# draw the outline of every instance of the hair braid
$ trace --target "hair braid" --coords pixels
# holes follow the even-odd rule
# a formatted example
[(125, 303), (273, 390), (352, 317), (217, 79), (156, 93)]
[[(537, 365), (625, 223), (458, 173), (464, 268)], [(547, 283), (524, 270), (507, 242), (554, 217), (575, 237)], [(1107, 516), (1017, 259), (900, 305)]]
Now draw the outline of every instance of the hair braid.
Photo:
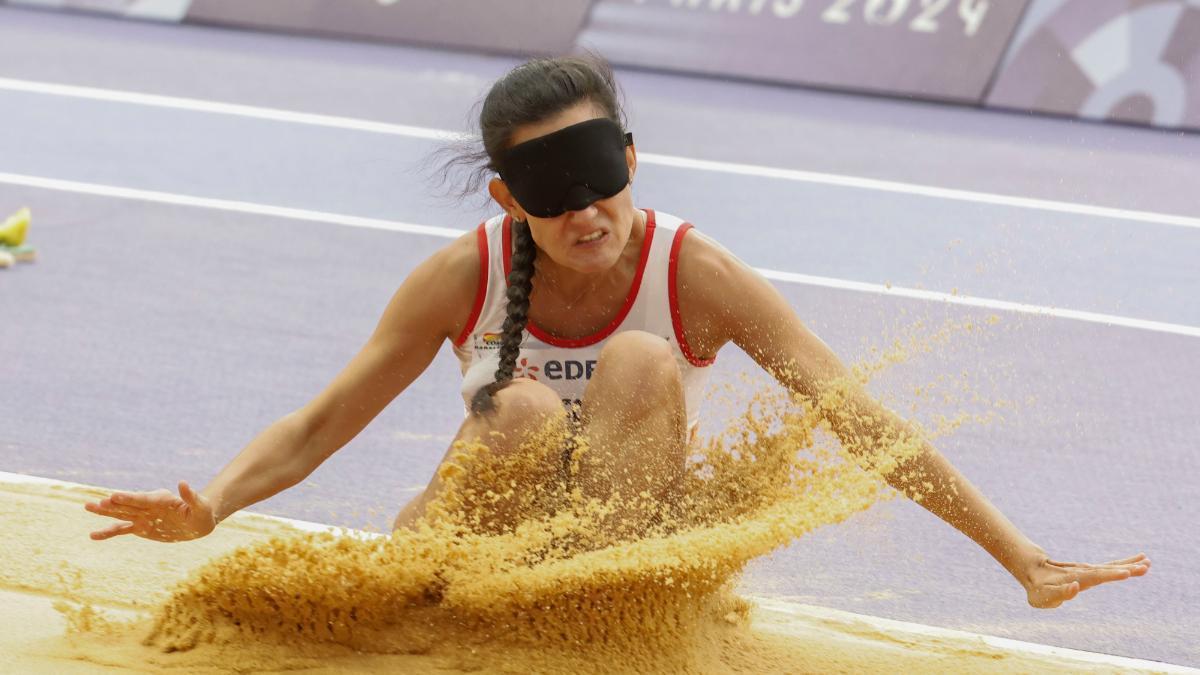
[(527, 324), (537, 248), (534, 242), (527, 221), (514, 221), (512, 225), (513, 238), (515, 245), (511, 260), (512, 267), (507, 279), (507, 315), (502, 328), (502, 343), (499, 350), (500, 364), (495, 375), (497, 383), (512, 379), (522, 339), (523, 332)]
[(499, 350), (499, 363), (494, 382), (480, 389), (474, 398), (471, 407), (474, 412), (487, 412), (493, 409), (492, 397), (512, 380), (525, 328), (527, 324), (537, 248), (527, 222), (513, 220), (512, 227), (514, 249), (511, 260), (511, 270), (507, 278), (507, 291), (506, 318), (502, 327), (502, 341)]

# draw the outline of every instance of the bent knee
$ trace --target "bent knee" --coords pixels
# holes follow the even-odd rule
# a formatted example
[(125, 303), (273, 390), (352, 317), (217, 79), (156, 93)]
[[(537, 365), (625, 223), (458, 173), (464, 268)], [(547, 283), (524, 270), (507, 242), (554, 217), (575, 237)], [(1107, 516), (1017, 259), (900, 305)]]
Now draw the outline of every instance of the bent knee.
[(681, 374), (673, 350), (668, 341), (659, 336), (643, 331), (628, 331), (619, 334), (608, 341), (602, 350), (599, 359), (598, 370), (620, 375), (624, 381), (643, 383), (672, 382), (681, 379)]
[(641, 331), (630, 331), (615, 336), (607, 342), (601, 353), (595, 375), (585, 395), (585, 414), (594, 415), (598, 406), (618, 406), (622, 415), (636, 417), (682, 405), (682, 373), (669, 343), (661, 337)]
[(563, 408), (562, 399), (554, 390), (543, 384), (528, 378), (515, 378), (510, 385), (497, 394), (497, 398), (501, 413), (524, 417), (555, 414), (562, 412)]
[[(497, 431), (513, 430), (527, 426), (530, 422), (539, 423), (549, 418), (565, 414), (562, 401), (558, 394), (545, 385), (529, 378), (515, 378), (493, 389), (490, 398), (490, 405), (472, 405), (473, 412), (487, 416)], [(477, 396), (477, 401), (488, 395), (482, 389)]]
[(662, 337), (643, 331), (625, 331), (609, 339), (601, 351), (600, 360), (616, 360), (622, 362), (635, 362), (640, 364), (661, 362), (675, 364), (675, 359), (673, 351), (668, 341)]
[(561, 437), (566, 431), (567, 413), (559, 395), (545, 385), (529, 379), (519, 378), (506, 383), (491, 398), (492, 409), (474, 413), (465, 423), (460, 436), (466, 440), (476, 440), (486, 445), (493, 454), (500, 457), (523, 457), (544, 459), (544, 454), (552, 447), (561, 452)]

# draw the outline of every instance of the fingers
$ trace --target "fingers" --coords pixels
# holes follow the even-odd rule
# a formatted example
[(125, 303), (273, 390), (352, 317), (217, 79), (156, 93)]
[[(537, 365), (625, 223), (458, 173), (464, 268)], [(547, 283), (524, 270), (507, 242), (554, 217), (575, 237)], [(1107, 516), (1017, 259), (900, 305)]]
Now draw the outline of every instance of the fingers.
[(1060, 589), (1061, 595), (1061, 602), (1069, 601), (1075, 598), (1082, 589), (1080, 583), (1077, 581), (1065, 585)]
[(147, 511), (140, 509), (135, 509), (112, 505), (108, 500), (104, 500), (99, 503), (85, 503), (84, 508), (88, 511), (103, 516), (118, 518), (124, 520), (133, 520), (146, 517)]
[(1127, 579), (1136, 576), (1143, 576), (1149, 571), (1149, 559), (1144, 558), (1134, 563), (1114, 564), (1099, 566), (1092, 566), (1079, 572), (1076, 579), (1082, 584), (1083, 590), (1100, 584)]
[(115, 492), (108, 498), (112, 503), (127, 507), (146, 509), (154, 507), (173, 500), (179, 500), (173, 494), (165, 490), (159, 490), (154, 492), (142, 493)]
[(1105, 583), (1127, 579), (1131, 576), (1131, 571), (1123, 568), (1096, 568), (1080, 573), (1076, 580), (1083, 590)]
[(1081, 589), (1078, 582), (1057, 584), (1048, 584), (1041, 587), (1036, 594), (1029, 594), (1029, 604), (1035, 607), (1048, 609), (1058, 607), (1063, 603), (1073, 599), (1077, 596)]
[(138, 516), (147, 517), (150, 511), (165, 508), (175, 508), (184, 501), (165, 490), (161, 490), (151, 493), (131, 493), (117, 492), (97, 502), (90, 502), (84, 505), (88, 511), (102, 515), (127, 519), (132, 516)]
[[(1148, 564), (1148, 559), (1144, 553), (1141, 553), (1124, 559), (1112, 561), (1101, 565), (1131, 565), (1144, 561)], [(1046, 564), (1062, 567), (1096, 567), (1097, 565), (1075, 562), (1067, 562), (1048, 559)]]
[(92, 502), (85, 504), (85, 509), (99, 515), (127, 519), (145, 516), (147, 512), (145, 508), (124, 497), (118, 500), (118, 493), (97, 502)]
[(1148, 565), (1143, 562), (1118, 565), (1102, 565), (1078, 566), (1066, 572), (1066, 582), (1058, 584), (1047, 584), (1045, 588), (1064, 588), (1068, 586), (1074, 586), (1074, 591), (1067, 597), (1063, 597), (1063, 601), (1071, 599), (1081, 591), (1086, 590), (1102, 584), (1129, 579), (1134, 576), (1143, 576), (1148, 570)]
[[(116, 524), (103, 530), (99, 530), (91, 533), (91, 539), (101, 540), (124, 534), (134, 533), (138, 527), (144, 527), (151, 521), (160, 520), (164, 510), (177, 508), (185, 504), (183, 500), (166, 490), (160, 490), (155, 492), (140, 493), (116, 492), (97, 502), (84, 503), (85, 510), (98, 515), (114, 518), (129, 522)], [(196, 496), (189, 490), (189, 495)]]
[(129, 523), (119, 523), (102, 530), (91, 532), (90, 538), (98, 541), (108, 539), (120, 535), (134, 533), (134, 523)]
[(181, 480), (178, 485), (179, 493), (183, 500), (185, 502), (191, 507), (195, 508), (198, 506), (199, 496), (194, 492), (186, 481)]
[(1144, 555), (1104, 564), (1066, 563), (1051, 561), (1047, 561), (1047, 564), (1064, 574), (1079, 576), (1103, 572), (1117, 574), (1121, 572), (1127, 572), (1129, 576), (1143, 576), (1148, 572), (1151, 562)]

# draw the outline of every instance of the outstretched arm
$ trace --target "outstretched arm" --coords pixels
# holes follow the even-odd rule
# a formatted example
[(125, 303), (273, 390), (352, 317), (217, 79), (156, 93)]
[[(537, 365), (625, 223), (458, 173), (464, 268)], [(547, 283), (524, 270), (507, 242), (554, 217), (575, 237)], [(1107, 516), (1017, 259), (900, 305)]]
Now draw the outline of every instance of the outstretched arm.
[[(1026, 589), (1028, 602), (1035, 607), (1052, 608), (1072, 599), (1081, 591), (1103, 583), (1146, 574), (1150, 561), (1143, 555), (1098, 565), (1059, 562), (1050, 559), (1044, 550), (1029, 539), (1007, 518), (960, 472), (907, 422), (883, 406), (860, 386), (853, 384), (839, 409), (831, 411), (824, 416), (845, 447), (861, 458), (870, 458), (882, 448), (910, 442), (916, 446), (912, 452), (904, 452), (901, 463), (884, 475), (889, 485), (909, 497), (977, 543), (1002, 565)], [(774, 365), (784, 384), (797, 391), (815, 389), (817, 398), (824, 395), (822, 388), (827, 380), (814, 380), (789, 373), (797, 361), (791, 366)], [(831, 375), (837, 383), (852, 382), (851, 375), (843, 367)], [(805, 378), (803, 383), (795, 381), (796, 377)]]
[(222, 520), (238, 510), (265, 499), (305, 479), (319, 465), (358, 434), (378, 413), (424, 371), (446, 339), (456, 336), (466, 322), (476, 291), (480, 259), (473, 231), (435, 254), (415, 269), (395, 293), (369, 341), (327, 387), (308, 404), (278, 420), (252, 440), (201, 492), (194, 492), (186, 482), (180, 482), (178, 496), (167, 490), (144, 493), (119, 492), (85, 507), (92, 512), (124, 521), (92, 533), (92, 539), (105, 539), (126, 533), (163, 541), (178, 541), (205, 536)]
[(713, 355), (724, 343), (733, 341), (790, 390), (813, 400), (845, 448), (867, 466), (889, 447), (909, 445), (898, 465), (884, 474), (888, 483), (975, 541), (992, 556), (1026, 589), (1028, 602), (1035, 607), (1055, 607), (1094, 585), (1146, 574), (1151, 563), (1143, 554), (1099, 565), (1055, 561), (1025, 535), (908, 423), (870, 396), (828, 346), (808, 330), (778, 291), (757, 273), (711, 241), (689, 233), (680, 253), (679, 284), (680, 308), (686, 332), (694, 350), (703, 355)]

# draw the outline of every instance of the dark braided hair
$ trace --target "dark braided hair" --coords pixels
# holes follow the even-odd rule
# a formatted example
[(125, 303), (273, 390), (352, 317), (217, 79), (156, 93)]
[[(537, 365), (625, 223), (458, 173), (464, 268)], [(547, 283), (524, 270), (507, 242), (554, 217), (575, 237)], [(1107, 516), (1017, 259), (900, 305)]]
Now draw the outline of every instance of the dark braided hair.
[(493, 396), (513, 379), (513, 373), (520, 350), (524, 330), (527, 324), (534, 271), (534, 261), (538, 250), (534, 242), (527, 222), (513, 220), (512, 227), (514, 250), (511, 261), (511, 269), (507, 278), (506, 307), (506, 317), (502, 327), (502, 341), (499, 350), (499, 365), (493, 382), (479, 390), (472, 401), (472, 410), (476, 412), (488, 412), (493, 409)]
[[(444, 182), (453, 169), (463, 166), (476, 166), (460, 195), (464, 197), (481, 189), (486, 179), (498, 172), (499, 160), (512, 144), (511, 139), (517, 128), (542, 121), (586, 100), (625, 130), (625, 117), (618, 100), (618, 89), (610, 65), (597, 55), (591, 53), (579, 56), (533, 59), (515, 68), (493, 85), (483, 102), (479, 120), (483, 148), (479, 149), (472, 141), (462, 141), (448, 149), (455, 155), (443, 165), (441, 173)], [(484, 413), (493, 409), (493, 396), (511, 381), (528, 317), (537, 248), (527, 222), (514, 220), (512, 228), (514, 246), (511, 269), (507, 279), (507, 316), (503, 325), (501, 346), (499, 350), (500, 363), (493, 383), (481, 389), (472, 401), (472, 411)]]
[(528, 315), (537, 248), (527, 222), (515, 220), (512, 225), (514, 244), (510, 273), (507, 278), (507, 294), (506, 317), (502, 329), (502, 341), (499, 351), (499, 365), (495, 375), (495, 381), (500, 382), (511, 380), (518, 355), (523, 332), (528, 320)]

